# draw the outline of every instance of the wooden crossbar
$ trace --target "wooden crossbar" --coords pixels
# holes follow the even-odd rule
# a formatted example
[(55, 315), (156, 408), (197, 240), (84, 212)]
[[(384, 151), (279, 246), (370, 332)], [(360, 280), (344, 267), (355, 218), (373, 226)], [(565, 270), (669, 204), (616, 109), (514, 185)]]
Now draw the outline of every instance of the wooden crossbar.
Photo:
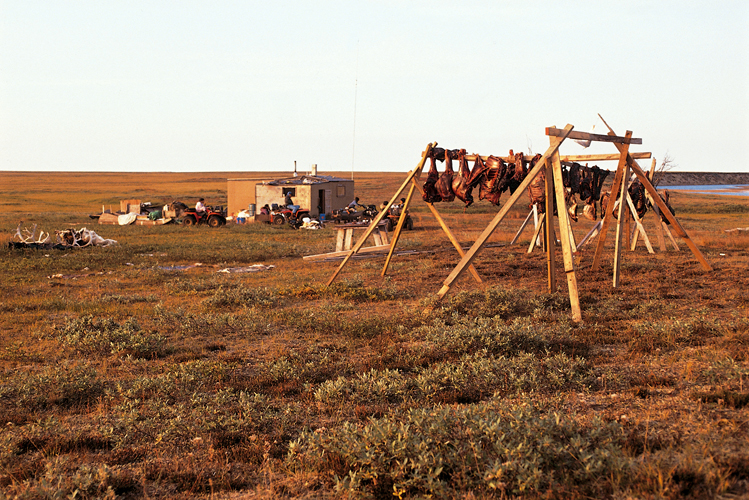
[[(642, 144), (642, 138), (633, 138), (621, 137), (613, 135), (602, 135), (576, 131), (572, 131), (568, 137), (572, 139), (589, 140), (599, 142), (609, 142), (623, 144)], [(546, 135), (550, 136), (561, 137), (563, 134), (563, 130), (551, 127), (545, 129)]]

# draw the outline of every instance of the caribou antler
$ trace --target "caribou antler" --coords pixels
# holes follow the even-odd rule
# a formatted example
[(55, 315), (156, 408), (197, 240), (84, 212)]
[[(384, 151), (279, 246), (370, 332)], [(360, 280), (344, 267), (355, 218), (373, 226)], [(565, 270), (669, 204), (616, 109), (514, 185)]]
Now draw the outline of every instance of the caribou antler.
[(44, 231), (40, 231), (37, 237), (37, 224), (34, 225), (31, 231), (26, 228), (24, 228), (22, 232), (21, 228), (22, 220), (18, 225), (15, 232), (12, 236), (12, 240), (16, 240), (25, 244), (45, 244), (51, 242), (49, 233), (45, 233)]

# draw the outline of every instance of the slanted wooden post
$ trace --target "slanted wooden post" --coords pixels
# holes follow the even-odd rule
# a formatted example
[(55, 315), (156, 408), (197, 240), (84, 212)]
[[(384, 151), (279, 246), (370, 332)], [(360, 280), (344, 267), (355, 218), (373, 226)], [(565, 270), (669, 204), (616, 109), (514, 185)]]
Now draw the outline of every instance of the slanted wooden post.
[[(661, 251), (666, 251), (667, 249), (662, 228), (660, 210), (655, 202), (652, 198), (648, 192), (647, 197), (650, 202), (654, 212), (657, 218), (656, 227), (656, 235), (658, 240), (659, 246)], [(656, 158), (653, 158), (651, 162), (651, 167), (649, 173), (649, 179), (652, 185), (654, 178), (656, 166), (657, 163)]]
[[(556, 193), (558, 219), (560, 228), (560, 238), (563, 256), (564, 268), (567, 279), (573, 321), (578, 322), (582, 321), (581, 311), (573, 257), (572, 253), (573, 245), (570, 237), (571, 233), (570, 221), (566, 207), (564, 192), (565, 189), (563, 184), (561, 163), (558, 150), (557, 148), (552, 155), (551, 161), (546, 163), (552, 165), (554, 185)], [(550, 137), (550, 141), (553, 143), (554, 139)], [(554, 248), (550, 243), (549, 248)]]
[(406, 214), (416, 187), (416, 183), (412, 183), (404, 204), (401, 208), (401, 215), (400, 217), (394, 233), (391, 239), (390, 249), (386, 258), (381, 275), (381, 276), (385, 276), (401, 233), (405, 224), (407, 218)]
[(380, 213), (374, 218), (369, 227), (344, 259), (338, 268), (325, 286), (330, 286), (337, 276), (353, 255), (357, 253), (375, 229), (384, 216), (406, 186), (415, 178), (419, 177), (427, 158), (437, 143), (429, 143), (422, 155), (422, 157), (419, 163), (409, 174), (404, 182)]
[[(613, 281), (613, 287), (617, 288), (619, 283), (621, 259), (623, 223), (624, 217), (629, 217), (625, 200), (628, 193), (627, 186), (627, 181), (621, 183), (621, 187), (619, 197), (620, 202), (618, 206), (618, 214), (616, 231), (614, 260)], [(629, 144), (624, 144), (625, 149), (621, 152), (623, 161), (625, 159), (623, 175), (624, 179), (629, 179), (629, 168), (626, 162), (626, 155)], [(624, 137), (631, 138), (632, 131), (627, 131)]]
[(536, 228), (534, 232), (533, 237), (526, 253), (532, 253), (539, 239), (541, 239), (542, 244), (538, 246), (540, 246), (545, 250), (543, 243), (544, 240), (540, 238), (540, 232), (544, 229), (545, 219), (545, 213), (541, 214), (536, 225)]

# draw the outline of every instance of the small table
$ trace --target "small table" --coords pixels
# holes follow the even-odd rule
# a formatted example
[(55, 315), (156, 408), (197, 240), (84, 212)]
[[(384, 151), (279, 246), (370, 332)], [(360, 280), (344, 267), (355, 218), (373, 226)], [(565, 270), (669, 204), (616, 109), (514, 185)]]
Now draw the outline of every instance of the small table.
[[(358, 229), (367, 230), (371, 224), (363, 223), (348, 223), (337, 226), (336, 251), (351, 250), (354, 231)], [(373, 231), (372, 236), (374, 240), (375, 246), (390, 245), (387, 228), (388, 225), (386, 221), (381, 221)]]

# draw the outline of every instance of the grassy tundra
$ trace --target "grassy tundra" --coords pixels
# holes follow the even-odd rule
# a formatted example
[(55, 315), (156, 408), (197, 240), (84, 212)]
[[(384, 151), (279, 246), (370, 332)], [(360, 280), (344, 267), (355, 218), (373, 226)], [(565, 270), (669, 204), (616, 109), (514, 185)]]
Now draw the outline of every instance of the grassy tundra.
[[(564, 279), (557, 293), (546, 293), (544, 254), (525, 254), (531, 235), (527, 230), (519, 246), (506, 246), (527, 213), (525, 200), (518, 204), (474, 263), (485, 284), (462, 277), (441, 305), (433, 297), (459, 258), (420, 199), (413, 210), (416, 229), (403, 235), (400, 247), (419, 252), (394, 258), (388, 277), (380, 277), (382, 257), (351, 261), (331, 288), (323, 286), (338, 263), (309, 264), (300, 257), (333, 250), (335, 230), (307, 231), (256, 225), (193, 228), (96, 225), (86, 216), (127, 197), (162, 203), (178, 199), (191, 203), (201, 195), (211, 204), (225, 203), (225, 179), (242, 174), (85, 174), (0, 172), (3, 205), (0, 211), (0, 416), (0, 498), (388, 498), (395, 497), (480, 498), (733, 498), (749, 496), (749, 271), (749, 234), (723, 230), (749, 226), (748, 198), (673, 194), (677, 215), (715, 269), (705, 273), (685, 246), (649, 256), (642, 246), (625, 252), (620, 289), (611, 288), (612, 250), (610, 243), (601, 272), (591, 273), (592, 244), (579, 253), (579, 283), (584, 323), (572, 324)], [(48, 231), (85, 226), (119, 242), (118, 246), (64, 251), (9, 250), (6, 244), (19, 221)], [(437, 206), (464, 247), (472, 243), (497, 210), (481, 202), (465, 211), (456, 203)], [(391, 196), (406, 174), (359, 174), (356, 189), (363, 201), (377, 204)], [(220, 269), (257, 263), (276, 266), (270, 271), (243, 274), (218, 273)], [(573, 227), (579, 239), (593, 225), (583, 219)], [(654, 241), (652, 212), (645, 219)], [(173, 266), (202, 263), (180, 272)]]

